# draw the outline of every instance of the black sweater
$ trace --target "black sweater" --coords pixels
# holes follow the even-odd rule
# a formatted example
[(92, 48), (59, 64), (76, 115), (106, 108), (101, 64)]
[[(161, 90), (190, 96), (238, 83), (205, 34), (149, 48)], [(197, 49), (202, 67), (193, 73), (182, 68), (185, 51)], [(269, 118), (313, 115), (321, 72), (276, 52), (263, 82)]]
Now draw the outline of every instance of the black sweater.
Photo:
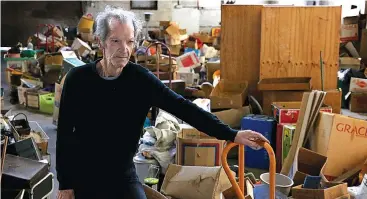
[(132, 160), (138, 147), (138, 143), (145, 119), (151, 106), (160, 108), (176, 116), (201, 131), (219, 139), (233, 141), (237, 132), (221, 122), (217, 117), (205, 111), (168, 88), (153, 74), (141, 66), (131, 63), (127, 64), (118, 78), (113, 80), (107, 80), (100, 77), (96, 71), (96, 62), (75, 68), (68, 72), (65, 80), (61, 97), (57, 132), (56, 159), (57, 176), (60, 190), (67, 189), (72, 189), (93, 184), (104, 184), (112, 178), (122, 179), (133, 164)]

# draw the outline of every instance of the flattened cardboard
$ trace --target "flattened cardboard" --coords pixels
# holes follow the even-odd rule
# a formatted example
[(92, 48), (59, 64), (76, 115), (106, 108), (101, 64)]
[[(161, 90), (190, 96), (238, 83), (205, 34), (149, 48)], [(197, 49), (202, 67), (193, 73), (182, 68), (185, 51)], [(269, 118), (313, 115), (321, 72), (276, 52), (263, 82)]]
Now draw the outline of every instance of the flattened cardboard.
[(223, 168), (221, 167), (209, 167), (187, 166), (182, 166), (171, 164), (168, 167), (161, 189), (161, 192), (166, 195), (175, 198), (196, 199), (200, 198), (211, 199), (220, 199), (221, 193), (230, 188), (231, 186), (230, 182)]
[(345, 199), (349, 198), (349, 195), (347, 189), (347, 185), (345, 182), (344, 184), (336, 185), (329, 188), (323, 189), (308, 189), (302, 188), (302, 185), (297, 186), (292, 188), (292, 196), (297, 199), (337, 199), (335, 198)]

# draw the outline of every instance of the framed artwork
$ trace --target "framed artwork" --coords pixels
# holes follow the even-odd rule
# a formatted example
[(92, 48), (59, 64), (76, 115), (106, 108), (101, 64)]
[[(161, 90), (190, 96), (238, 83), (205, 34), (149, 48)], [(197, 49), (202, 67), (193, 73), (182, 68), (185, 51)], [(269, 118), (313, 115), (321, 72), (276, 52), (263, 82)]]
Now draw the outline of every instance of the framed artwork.
[(158, 10), (158, 1), (150, 0), (130, 0), (130, 9), (135, 10)]

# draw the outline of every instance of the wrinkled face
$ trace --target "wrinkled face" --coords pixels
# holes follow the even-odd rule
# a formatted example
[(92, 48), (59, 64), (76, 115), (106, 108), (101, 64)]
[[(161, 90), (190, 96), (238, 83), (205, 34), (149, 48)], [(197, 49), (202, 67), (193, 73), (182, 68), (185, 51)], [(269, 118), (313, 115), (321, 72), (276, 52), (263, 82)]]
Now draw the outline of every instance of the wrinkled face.
[(129, 60), (133, 50), (134, 46), (134, 29), (132, 23), (121, 23), (116, 19), (112, 19), (110, 22), (110, 29), (109, 33), (106, 38), (106, 40), (102, 46), (104, 50), (104, 56), (108, 63), (108, 67), (120, 68), (126, 66)]

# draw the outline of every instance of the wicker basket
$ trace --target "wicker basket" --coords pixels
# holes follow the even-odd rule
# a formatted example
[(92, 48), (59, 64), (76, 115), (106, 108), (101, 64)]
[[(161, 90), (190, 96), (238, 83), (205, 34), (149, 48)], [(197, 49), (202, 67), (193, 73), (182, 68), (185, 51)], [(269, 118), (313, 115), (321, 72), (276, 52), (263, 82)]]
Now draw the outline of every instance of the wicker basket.
[(147, 199), (167, 199), (167, 197), (166, 197), (157, 191), (151, 188), (146, 185), (143, 184), (144, 190), (147, 197)]

